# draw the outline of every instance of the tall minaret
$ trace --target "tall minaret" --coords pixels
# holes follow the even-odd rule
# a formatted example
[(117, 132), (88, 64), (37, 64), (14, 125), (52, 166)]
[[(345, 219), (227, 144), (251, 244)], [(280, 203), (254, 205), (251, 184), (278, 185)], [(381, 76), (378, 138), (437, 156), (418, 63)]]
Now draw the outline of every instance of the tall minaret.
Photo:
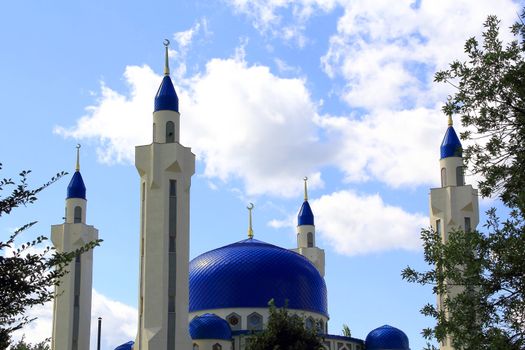
[(177, 350), (190, 349), (191, 345), (188, 328), (188, 314), (189, 292), (188, 287), (189, 265), (189, 209), (191, 177), (195, 170), (195, 157), (189, 148), (182, 146), (179, 142), (180, 116), (178, 106), (178, 98), (170, 77), (168, 61), (168, 49), (169, 41), (165, 39), (165, 65), (164, 76), (155, 98), (153, 117), (153, 141), (150, 145), (136, 146), (135, 164), (140, 176), (141, 209), (140, 246), (139, 321), (138, 332), (134, 350)]
[(293, 249), (293, 250), (309, 259), (316, 267), (324, 278), (325, 270), (325, 255), (324, 250), (317, 247), (315, 241), (315, 234), (314, 215), (308, 202), (307, 177), (304, 177), (304, 201), (301, 207), (298, 215), (297, 238), (297, 249)]
[[(475, 229), (479, 222), (478, 193), (471, 185), (466, 185), (464, 179), (464, 165), (462, 155), (462, 147), (459, 139), (453, 127), (452, 118), (449, 116), (448, 127), (440, 148), (441, 157), (440, 161), (441, 175), (441, 187), (431, 189), (430, 196), (430, 223), (433, 230), (441, 235), (443, 242), (447, 241), (449, 232), (458, 229), (462, 229), (467, 235), (470, 230)], [(453, 297), (462, 291), (462, 287), (458, 286), (453, 287), (449, 285), (447, 295), (438, 295), (438, 308), (443, 308), (445, 298), (449, 297)], [(450, 339), (446, 339), (439, 347), (443, 350), (448, 350), (452, 349)]]
[[(90, 342), (91, 311), (93, 250), (89, 250), (76, 257), (67, 268), (69, 273), (61, 278), (60, 284), (55, 290), (53, 321), (52, 350), (88, 350)], [(57, 252), (70, 252), (82, 247), (87, 243), (98, 239), (98, 230), (92, 226), (86, 224), (86, 212), (87, 208), (86, 189), (80, 172), (79, 159), (79, 153), (80, 145), (77, 145), (77, 157), (76, 170), (67, 188), (65, 223), (58, 225), (53, 225), (51, 229), (51, 238)]]

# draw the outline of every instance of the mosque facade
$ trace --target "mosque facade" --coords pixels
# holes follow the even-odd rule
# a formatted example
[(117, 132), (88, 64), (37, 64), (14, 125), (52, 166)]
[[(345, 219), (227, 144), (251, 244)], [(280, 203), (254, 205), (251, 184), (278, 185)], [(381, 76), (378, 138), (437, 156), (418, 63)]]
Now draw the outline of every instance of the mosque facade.
[[(326, 350), (409, 350), (409, 340), (404, 332), (390, 325), (384, 325), (370, 331), (365, 339), (328, 334), (329, 312), (325, 279), (325, 252), (316, 243), (314, 214), (308, 201), (307, 183), (305, 178), (304, 200), (297, 216), (297, 246), (291, 250), (255, 239), (251, 225), (251, 204), (248, 238), (204, 253), (189, 261), (189, 208), (191, 177), (195, 171), (195, 157), (190, 149), (180, 144), (180, 124), (179, 101), (170, 77), (168, 61), (168, 49), (166, 44), (164, 76), (154, 101), (152, 144), (136, 147), (135, 164), (140, 177), (140, 263), (139, 274), (138, 327), (135, 339), (119, 346), (114, 350), (244, 350), (253, 334), (264, 329), (268, 321), (270, 299), (279, 307), (287, 306), (289, 312), (302, 318), (306, 328), (318, 330)], [(71, 274), (65, 276), (55, 297), (52, 350), (89, 350), (92, 273), (92, 252), (87, 252), (69, 266)], [(446, 237), (446, 232), (458, 225), (465, 229), (477, 226), (477, 192), (469, 185), (465, 185), (462, 175), (461, 145), (451, 124), (441, 146), (442, 187), (431, 190), (431, 225)], [(52, 239), (58, 250), (67, 251), (98, 237), (98, 231), (85, 223), (86, 201), (86, 189), (80, 173), (77, 157), (77, 169), (68, 187), (65, 224), (53, 226)]]

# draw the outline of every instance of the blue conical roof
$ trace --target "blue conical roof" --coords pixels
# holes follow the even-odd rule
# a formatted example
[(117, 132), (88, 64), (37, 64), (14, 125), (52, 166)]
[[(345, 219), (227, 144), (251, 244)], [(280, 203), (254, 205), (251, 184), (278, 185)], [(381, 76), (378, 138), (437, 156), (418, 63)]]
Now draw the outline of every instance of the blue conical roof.
[(162, 81), (157, 93), (155, 97), (154, 106), (154, 112), (162, 110), (170, 110), (178, 112), (178, 104), (179, 100), (174, 88), (173, 84), (169, 75), (165, 75)]
[(80, 171), (76, 171), (73, 176), (67, 188), (67, 199), (74, 198), (86, 199), (86, 188), (84, 182), (80, 173)]
[(299, 212), (298, 217), (298, 226), (305, 225), (314, 225), (314, 216), (310, 206), (307, 200), (305, 200), (302, 205)]
[(451, 157), (462, 157), (462, 146), (460, 141), (453, 127), (454, 126), (449, 126), (444, 136), (440, 149), (441, 159)]

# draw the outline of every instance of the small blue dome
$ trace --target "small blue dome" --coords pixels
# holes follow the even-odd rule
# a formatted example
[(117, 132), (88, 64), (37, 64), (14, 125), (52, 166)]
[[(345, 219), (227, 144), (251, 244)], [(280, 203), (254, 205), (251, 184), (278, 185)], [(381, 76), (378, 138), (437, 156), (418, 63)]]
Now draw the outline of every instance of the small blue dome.
[(81, 175), (79, 171), (76, 171), (73, 176), (67, 188), (67, 199), (74, 198), (86, 199), (86, 188)]
[(404, 332), (394, 327), (388, 325), (384, 325), (371, 331), (367, 336), (365, 342), (367, 350), (410, 350), (408, 338)]
[(308, 201), (304, 201), (300, 209), (298, 216), (298, 224), (299, 226), (304, 225), (314, 225), (314, 216)]
[(449, 126), (444, 136), (440, 149), (441, 159), (449, 157), (462, 157), (462, 146), (460, 141), (453, 127)]
[(310, 311), (327, 316), (327, 294), (325, 282), (319, 272), (311, 262), (303, 256), (292, 251), (253, 239), (247, 239), (205, 253), (197, 257), (190, 262), (189, 275), (189, 311), (194, 312), (202, 310), (225, 308), (241, 308), (250, 307), (267, 308), (269, 300), (273, 299), (277, 307), (285, 306), (287, 300), (289, 309)]
[(132, 341), (130, 341), (126, 343), (121, 345), (114, 349), (115, 350), (132, 350), (133, 348), (134, 342)]
[(214, 314), (207, 313), (200, 316), (196, 317), (190, 322), (189, 327), (189, 331), (190, 335), (193, 340), (202, 339), (212, 339), (231, 340), (232, 336), (230, 327), (227, 321)]
[(178, 107), (179, 102), (178, 97), (175, 91), (173, 84), (169, 75), (165, 75), (162, 81), (157, 93), (155, 97), (154, 106), (154, 111), (166, 110), (170, 110), (178, 112)]

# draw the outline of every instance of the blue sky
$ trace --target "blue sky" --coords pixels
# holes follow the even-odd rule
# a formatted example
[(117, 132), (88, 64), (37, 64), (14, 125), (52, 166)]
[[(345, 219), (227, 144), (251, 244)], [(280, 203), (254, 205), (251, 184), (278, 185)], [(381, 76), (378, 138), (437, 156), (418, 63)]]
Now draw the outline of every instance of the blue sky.
[[(138, 175), (133, 165), (134, 145), (150, 143), (153, 100), (163, 69), (163, 38), (169, 38), (171, 74), (180, 99), (182, 144), (191, 147), (197, 156), (197, 169), (191, 187), (191, 256), (246, 238), (248, 202), (254, 202), (254, 227), (256, 238), (291, 249), (295, 244), (295, 217), (302, 200), (302, 176), (309, 176), (311, 205), (316, 216), (317, 242), (326, 252), (330, 333), (339, 335), (345, 322), (355, 336), (364, 339), (369, 331), (386, 323), (405, 330), (415, 350), (425, 344), (419, 331), (433, 322), (419, 315), (419, 308), (434, 299), (430, 289), (408, 284), (400, 279), (400, 270), (408, 265), (424, 269), (418, 229), (428, 225), (428, 188), (437, 186), (439, 147), (447, 122), (440, 109), (452, 87), (432, 83), (434, 73), (456, 58), (462, 58), (465, 39), (480, 33), (487, 14), (498, 14), (505, 30), (515, 19), (521, 3), (508, 0), (455, 1), (265, 0), (181, 1), (25, 1), (5, 3), (0, 16), (0, 85), (2, 177), (15, 176), (20, 169), (32, 169), (31, 183), (38, 185), (60, 170), (74, 171), (75, 144), (82, 143), (81, 170), (88, 189), (88, 223), (97, 227), (105, 243), (95, 250), (93, 318), (104, 317), (104, 346), (110, 348), (135, 337), (138, 257)], [(68, 176), (42, 193), (37, 204), (17, 210), (1, 221), (2, 238), (27, 221), (37, 219), (40, 224), (23, 238), (50, 231), (50, 225), (61, 223)], [(33, 342), (50, 336), (50, 310), (48, 306), (30, 311), (40, 319), (24, 331)], [(485, 210), (494, 202), (483, 200), (480, 207)]]

